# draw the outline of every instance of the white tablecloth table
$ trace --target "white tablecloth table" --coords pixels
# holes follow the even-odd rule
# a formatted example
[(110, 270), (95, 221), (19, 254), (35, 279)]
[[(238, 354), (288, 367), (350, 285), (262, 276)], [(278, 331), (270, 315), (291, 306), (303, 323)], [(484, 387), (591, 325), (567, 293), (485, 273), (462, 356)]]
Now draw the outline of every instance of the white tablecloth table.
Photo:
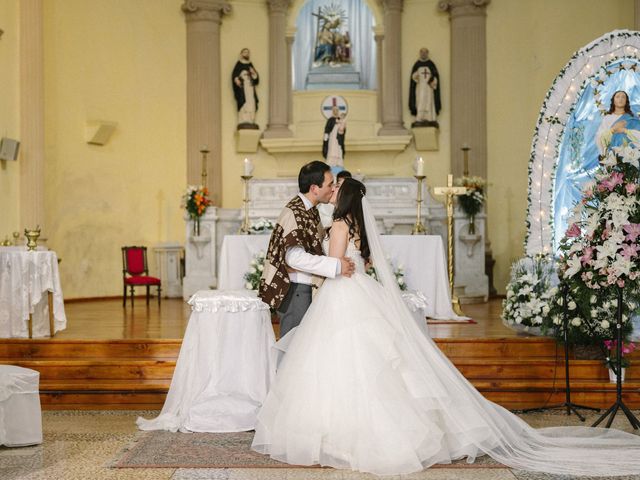
[[(446, 259), (441, 237), (436, 235), (381, 235), (382, 244), (394, 267), (403, 266), (405, 274), (405, 282), (409, 289), (421, 292), (427, 300), (426, 315), (431, 318), (446, 320), (463, 320), (467, 318), (458, 316), (452, 310), (450, 297)], [(252, 257), (261, 251), (266, 252), (270, 235), (226, 235), (223, 240), (219, 259), (218, 288), (222, 290), (244, 289), (245, 283), (243, 276), (249, 269)]]
[(11, 365), (0, 365), (0, 445), (15, 447), (31, 445), (42, 443), (42, 429), (41, 408), (39, 396), (39, 371)]
[(198, 291), (189, 301), (192, 311), (183, 341), (169, 391), (160, 415), (153, 420), (138, 419), (138, 427), (143, 430), (158, 430), (208, 432), (235, 432), (252, 430), (255, 426), (257, 415), (275, 374), (276, 361), (275, 338), (268, 306), (258, 299), (253, 291)]
[[(66, 328), (66, 319), (56, 253), (48, 250), (27, 251), (25, 247), (0, 247), (0, 338), (29, 338), (29, 319), (31, 315), (33, 328), (32, 337), (50, 336)], [(53, 333), (50, 327), (50, 320), (53, 320)], [(54, 310), (50, 313), (50, 304)]]

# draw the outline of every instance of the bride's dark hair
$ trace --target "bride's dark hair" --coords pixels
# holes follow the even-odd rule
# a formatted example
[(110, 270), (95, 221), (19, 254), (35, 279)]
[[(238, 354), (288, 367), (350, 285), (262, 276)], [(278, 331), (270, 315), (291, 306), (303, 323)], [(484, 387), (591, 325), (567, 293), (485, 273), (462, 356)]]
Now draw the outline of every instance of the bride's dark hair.
[(352, 178), (345, 178), (339, 189), (335, 209), (333, 215), (333, 220), (343, 220), (347, 225), (349, 229), (349, 235), (351, 239), (358, 235), (360, 243), (359, 249), (365, 262), (369, 262), (370, 251), (364, 222), (362, 204), (362, 199), (366, 192), (366, 188), (363, 183)]

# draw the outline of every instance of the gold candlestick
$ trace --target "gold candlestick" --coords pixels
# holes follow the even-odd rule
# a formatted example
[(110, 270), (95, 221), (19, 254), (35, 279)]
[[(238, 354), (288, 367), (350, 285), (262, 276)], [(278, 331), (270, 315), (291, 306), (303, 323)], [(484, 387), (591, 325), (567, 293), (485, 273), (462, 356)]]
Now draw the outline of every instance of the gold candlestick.
[(250, 200), (249, 195), (249, 182), (253, 176), (251, 175), (242, 175), (241, 177), (243, 181), (244, 186), (243, 191), (243, 204), (244, 216), (242, 225), (238, 233), (245, 234), (250, 234), (249, 210), (249, 204)]
[(416, 222), (414, 226), (412, 231), (412, 235), (421, 234), (426, 234), (426, 229), (422, 222), (421, 213), (421, 209), (423, 201), (422, 196), (422, 184), (426, 176), (424, 175), (415, 175), (417, 182), (417, 200), (416, 198), (417, 206), (417, 213)]
[(206, 145), (202, 147), (200, 151), (202, 155), (201, 183), (203, 187), (203, 188), (207, 188), (207, 156), (210, 151)]
[(467, 177), (468, 175), (469, 177), (469, 156), (468, 158), (470, 147), (466, 144), (465, 143), (461, 149), (463, 152), (463, 176)]
[(447, 180), (447, 186), (434, 188), (434, 195), (444, 195), (446, 198), (447, 220), (448, 244), (448, 270), (452, 305), (452, 307), (455, 313), (459, 315), (464, 315), (461, 308), (458, 297), (454, 292), (454, 249), (453, 226), (453, 197), (457, 195), (462, 195), (467, 193), (466, 187), (453, 187), (453, 175), (449, 173)]

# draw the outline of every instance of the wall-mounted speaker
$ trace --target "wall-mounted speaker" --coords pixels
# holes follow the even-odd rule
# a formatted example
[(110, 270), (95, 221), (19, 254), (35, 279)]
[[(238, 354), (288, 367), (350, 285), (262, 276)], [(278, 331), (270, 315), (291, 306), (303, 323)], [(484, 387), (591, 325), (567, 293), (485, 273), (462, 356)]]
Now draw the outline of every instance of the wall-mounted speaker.
[(85, 136), (86, 142), (90, 144), (103, 146), (107, 143), (116, 129), (117, 123), (104, 121), (90, 121), (86, 123), (85, 132)]
[(17, 160), (19, 150), (20, 142), (16, 140), (4, 137), (0, 141), (0, 160)]

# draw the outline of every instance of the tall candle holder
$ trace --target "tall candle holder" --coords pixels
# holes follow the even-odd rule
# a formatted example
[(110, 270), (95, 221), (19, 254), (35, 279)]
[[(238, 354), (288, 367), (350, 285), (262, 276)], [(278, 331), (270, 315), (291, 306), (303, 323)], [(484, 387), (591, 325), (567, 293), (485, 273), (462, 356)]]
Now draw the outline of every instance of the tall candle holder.
[(250, 234), (249, 207), (250, 198), (249, 195), (249, 181), (254, 177), (251, 175), (242, 175), (241, 178), (243, 182), (243, 221), (239, 233), (244, 234)]
[(201, 147), (200, 152), (202, 154), (201, 179), (201, 183), (203, 187), (203, 188), (207, 188), (207, 156), (210, 151), (206, 145), (205, 145)]
[(423, 182), (426, 177), (425, 175), (414, 175), (417, 181), (417, 196), (416, 200), (417, 204), (417, 211), (416, 222), (412, 230), (412, 235), (426, 234), (426, 229), (422, 222), (422, 216), (421, 212), (423, 200), (422, 195), (422, 186)]

